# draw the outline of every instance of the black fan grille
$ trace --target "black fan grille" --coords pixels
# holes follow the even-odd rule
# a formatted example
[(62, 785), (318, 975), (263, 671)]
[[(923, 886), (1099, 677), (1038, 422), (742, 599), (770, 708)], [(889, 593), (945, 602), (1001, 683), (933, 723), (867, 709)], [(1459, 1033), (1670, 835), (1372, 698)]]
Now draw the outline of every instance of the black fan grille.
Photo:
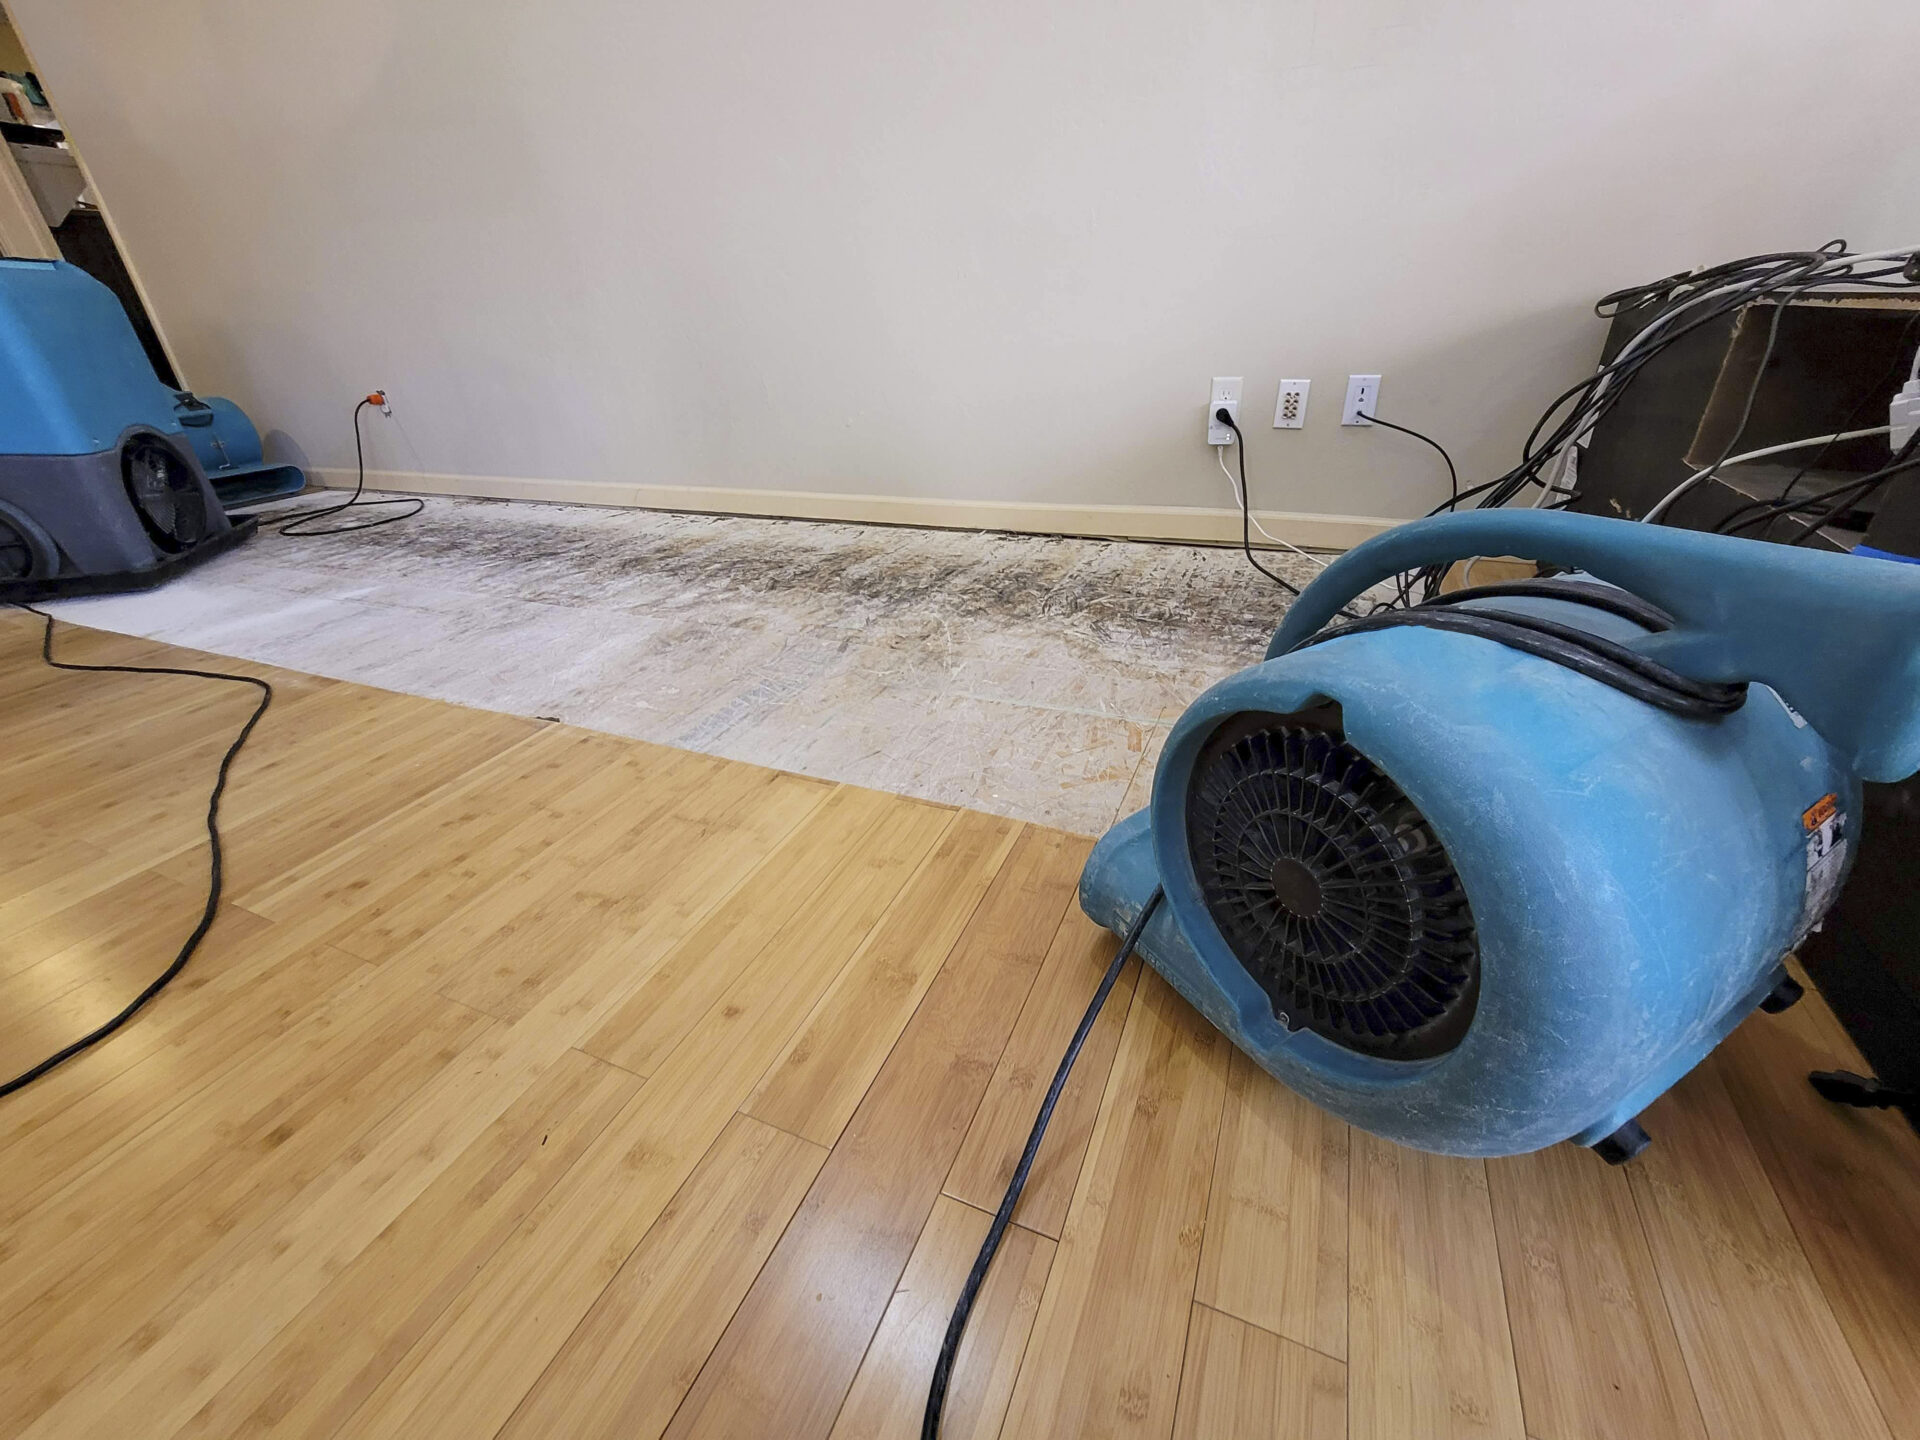
[(172, 448), (155, 439), (143, 437), (133, 440), (123, 453), (122, 466), (128, 495), (143, 526), (156, 546), (166, 553), (180, 553), (207, 536), (208, 516), (203, 492), (195, 472)]
[(1305, 1028), (1363, 1055), (1407, 1060), (1432, 1058), (1457, 1046), (1471, 1020), (1478, 993), (1478, 946), (1466, 894), (1442, 845), (1423, 816), (1393, 781), (1335, 733), (1265, 717), (1273, 723), (1228, 726), (1202, 751), (1189, 792), (1187, 820), (1191, 858), (1208, 907), (1226, 942), (1290, 1028)]

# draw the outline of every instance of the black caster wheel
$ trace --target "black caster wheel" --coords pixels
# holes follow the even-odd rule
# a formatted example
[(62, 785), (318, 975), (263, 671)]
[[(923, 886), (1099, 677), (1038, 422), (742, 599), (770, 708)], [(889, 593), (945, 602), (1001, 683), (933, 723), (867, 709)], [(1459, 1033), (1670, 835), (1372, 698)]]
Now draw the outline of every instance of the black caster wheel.
[(1609, 1135), (1594, 1143), (1590, 1148), (1610, 1165), (1622, 1165), (1638, 1156), (1651, 1142), (1651, 1137), (1637, 1120), (1630, 1120)]
[(1805, 992), (1803, 986), (1790, 976), (1782, 978), (1760, 1004), (1760, 1009), (1769, 1014), (1778, 1014), (1790, 1008), (1802, 999)]

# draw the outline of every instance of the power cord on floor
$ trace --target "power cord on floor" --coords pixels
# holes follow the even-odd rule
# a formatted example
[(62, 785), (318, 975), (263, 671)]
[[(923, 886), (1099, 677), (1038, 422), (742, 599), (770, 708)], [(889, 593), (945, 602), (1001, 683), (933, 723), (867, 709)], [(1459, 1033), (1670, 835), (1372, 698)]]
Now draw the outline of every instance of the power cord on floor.
[(19, 608), (45, 620), (40, 657), (51, 668), (69, 671), (172, 675), (251, 685), (261, 691), (261, 698), (222, 757), (209, 800), (206, 819), (210, 858), (210, 874), (207, 898), (201, 918), (169, 966), (114, 1017), (0, 1086), (0, 1098), (13, 1093), (117, 1031), (167, 986), (186, 965), (214, 923), (222, 893), (223, 865), (218, 813), (231, 766), (272, 701), (272, 685), (254, 676), (185, 668), (81, 663), (56, 660), (52, 652), (54, 616), (24, 603)]
[(1124, 965), (1161, 900), (1163, 892), (1157, 887), (1122, 939), (1065, 1052), (1042, 1103), (1026, 1145), (953, 1310), (933, 1374), (923, 1419), (922, 1440), (936, 1440), (957, 1354), (972, 1309), (994, 1257), (1001, 1244), (1051, 1118), (1073, 1066)]
[[(354, 533), (412, 518), (424, 509), (425, 499), (411, 497), (366, 501), (361, 500), (365, 484), (364, 453), (360, 421), (362, 411), (369, 405), (387, 406), (384, 392), (376, 390), (358, 402), (353, 410), (353, 425), (356, 447), (357, 483), (351, 496), (343, 503), (307, 509), (277, 524), (277, 533), (288, 537), (305, 538)], [(405, 505), (413, 507), (400, 513), (362, 521), (319, 528), (306, 528), (315, 521), (356, 508), (364, 510), (394, 505)]]

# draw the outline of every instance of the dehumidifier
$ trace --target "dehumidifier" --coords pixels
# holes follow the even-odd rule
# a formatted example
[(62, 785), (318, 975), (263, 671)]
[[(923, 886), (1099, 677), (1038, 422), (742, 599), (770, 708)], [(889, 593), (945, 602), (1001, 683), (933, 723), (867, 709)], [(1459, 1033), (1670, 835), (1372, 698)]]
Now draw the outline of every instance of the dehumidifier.
[[(1492, 510), (1415, 522), (1368, 541), (1329, 566), (1287, 613), (1263, 661), (1204, 692), (1174, 725), (1156, 770), (1151, 805), (1104, 836), (1081, 877), (1081, 905), (1099, 923), (1124, 932), (1161, 892), (1137, 947), (1182, 995), (1278, 1080), (1356, 1125), (1422, 1150), (1467, 1155), (1516, 1154), (1571, 1139), (1620, 1162), (1647, 1143), (1636, 1117), (1759, 1005), (1783, 1006), (1799, 994), (1781, 962), (1837, 897), (1856, 842), (1862, 780), (1896, 781), (1920, 768), (1920, 567), (1561, 512)], [(1457, 592), (1425, 606), (1360, 617), (1344, 610), (1366, 589), (1398, 573), (1487, 553), (1548, 561), (1562, 576)]]
[(172, 390), (157, 378), (118, 300), (105, 286), (65, 262), (0, 259), (0, 602), (148, 587), (245, 539), (254, 524), (230, 522), (221, 503), (298, 491), (306, 481), (298, 468), (265, 463), (258, 433), (236, 405)]

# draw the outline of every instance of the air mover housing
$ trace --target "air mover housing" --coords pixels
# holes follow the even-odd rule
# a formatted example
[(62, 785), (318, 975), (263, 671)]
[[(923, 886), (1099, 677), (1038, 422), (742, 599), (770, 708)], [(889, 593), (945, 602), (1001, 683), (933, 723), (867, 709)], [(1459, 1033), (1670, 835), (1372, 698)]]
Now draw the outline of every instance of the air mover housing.
[[(1423, 1149), (1481, 1156), (1608, 1140), (1780, 985), (1783, 958), (1835, 899), (1852, 854), (1862, 778), (1899, 778), (1920, 764), (1920, 578), (1911, 567), (1572, 515), (1510, 512), (1415, 523), (1354, 550), (1311, 587), (1276, 635), (1267, 660), (1207, 690), (1174, 726), (1156, 770), (1152, 804), (1102, 839), (1082, 876), (1082, 906), (1099, 922), (1122, 931), (1159, 886), (1166, 896), (1140, 940), (1144, 958), (1273, 1076), (1361, 1127)], [(1318, 636), (1353, 594), (1397, 571), (1477, 553), (1524, 554), (1583, 569), (1562, 595), (1486, 596), (1458, 609), (1584, 632), (1704, 682), (1749, 682), (1743, 703), (1707, 718), (1662, 708), (1568, 665), (1472, 634), (1415, 624)]]
[(298, 468), (266, 464), (255, 428), (232, 403), (176, 392), (158, 380), (119, 302), (106, 287), (66, 263), (0, 258), (0, 599), (15, 600), (140, 588), (220, 552), (251, 534), (252, 522), (234, 524), (225, 514), (216, 482), (250, 494), (285, 493), (305, 485)]

